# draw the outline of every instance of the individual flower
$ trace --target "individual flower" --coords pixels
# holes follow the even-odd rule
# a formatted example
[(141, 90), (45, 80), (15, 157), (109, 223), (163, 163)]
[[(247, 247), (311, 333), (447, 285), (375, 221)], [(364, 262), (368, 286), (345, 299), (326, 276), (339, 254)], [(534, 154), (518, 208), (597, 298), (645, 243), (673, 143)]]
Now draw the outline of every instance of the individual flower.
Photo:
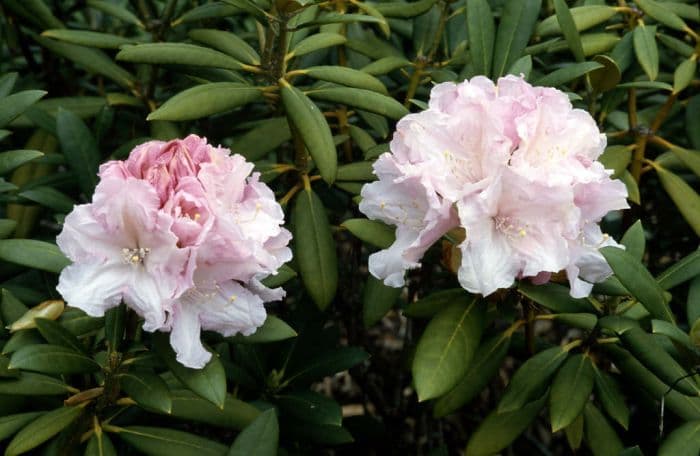
[(608, 211), (627, 208), (625, 185), (610, 178), (610, 174), (597, 159), (606, 146), (606, 139), (587, 112), (572, 108), (566, 94), (552, 88), (534, 87), (519, 77), (507, 76), (494, 83), (481, 76), (459, 84), (449, 83), (438, 84), (432, 90), (428, 110), (400, 119), (390, 146), (391, 152), (381, 155), (374, 165), (377, 181), (363, 187), (360, 208), (368, 217), (396, 226), (396, 241), (392, 246), (369, 257), (370, 272), (392, 287), (403, 286), (405, 270), (419, 266), (419, 260), (431, 244), (452, 229), (460, 228), (465, 239), (458, 245), (462, 255), (457, 278), (465, 289), (485, 295), (512, 285), (516, 278), (530, 277), (537, 283), (544, 283), (552, 273), (565, 270), (571, 284), (571, 295), (578, 297), (589, 295), (593, 283), (606, 279), (612, 272), (598, 250), (601, 246), (618, 244), (601, 232), (598, 224)]
[(136, 147), (126, 161), (110, 161), (100, 167), (100, 181), (90, 204), (78, 206), (66, 218), (63, 230), (57, 239), (58, 246), (73, 262), (60, 275), (58, 290), (70, 304), (96, 317), (123, 301), (145, 319), (144, 329), (169, 331), (171, 343), (180, 362), (189, 367), (202, 368), (212, 356), (201, 343), (200, 330), (213, 330), (227, 337), (238, 333), (250, 335), (266, 320), (264, 303), (284, 298), (283, 289), (267, 289), (260, 280), (277, 273), (280, 266), (291, 259), (291, 250), (287, 247), (292, 235), (283, 227), (284, 215), (271, 190), (252, 171), (254, 166), (239, 155), (231, 155), (227, 149), (212, 147), (205, 139), (192, 135), (184, 139), (167, 142), (151, 141)]

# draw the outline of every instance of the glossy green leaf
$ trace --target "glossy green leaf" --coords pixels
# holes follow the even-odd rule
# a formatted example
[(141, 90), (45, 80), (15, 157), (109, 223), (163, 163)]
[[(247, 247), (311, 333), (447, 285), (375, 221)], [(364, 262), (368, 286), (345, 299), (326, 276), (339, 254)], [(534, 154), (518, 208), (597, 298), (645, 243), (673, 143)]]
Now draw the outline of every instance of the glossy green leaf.
[(355, 162), (339, 166), (337, 172), (336, 180), (349, 181), (372, 181), (376, 179), (373, 169), (373, 162), (367, 161), (357, 161)]
[(32, 105), (44, 96), (45, 96), (47, 92), (40, 90), (28, 90), (26, 91), (18, 92), (0, 99), (0, 128), (5, 126), (25, 111)]
[(688, 334), (677, 326), (671, 323), (661, 320), (652, 319), (651, 322), (651, 332), (654, 334), (661, 334), (667, 337), (674, 342), (692, 349), (692, 345)]
[(211, 359), (203, 369), (193, 369), (185, 367), (176, 360), (176, 356), (169, 343), (167, 334), (159, 333), (154, 336), (154, 347), (158, 355), (165, 363), (175, 376), (180, 381), (196, 394), (209, 401), (220, 408), (224, 408), (224, 403), (226, 396), (226, 380), (224, 368), (218, 356), (214, 353)]
[(627, 199), (637, 204), (641, 204), (640, 198), (640, 194), (638, 185), (629, 171), (624, 170), (618, 178), (625, 184), (628, 194)]
[(586, 442), (594, 456), (618, 456), (623, 449), (622, 442), (615, 431), (607, 421), (603, 415), (592, 403), (588, 403), (584, 410), (584, 433)]
[(634, 297), (656, 318), (672, 322), (675, 320), (666, 302), (662, 290), (648, 271), (633, 255), (619, 248), (610, 246), (611, 247), (603, 247), (600, 251), (624, 287), (631, 292)]
[(331, 24), (345, 24), (358, 22), (363, 23), (379, 23), (386, 22), (376, 16), (353, 13), (346, 13), (328, 12), (311, 20), (302, 22), (295, 26), (296, 29)]
[(457, 302), (459, 302), (466, 306), (472, 301), (473, 296), (461, 288), (454, 288), (435, 292), (423, 297), (416, 301), (410, 303), (404, 310), (404, 315), (413, 318), (431, 318), (445, 308)]
[(681, 178), (675, 174), (661, 167), (655, 167), (662, 185), (676, 205), (681, 214), (694, 230), (696, 234), (700, 236), (700, 195)]
[(447, 307), (435, 315), (426, 328), (418, 342), (412, 366), (413, 377), (419, 401), (423, 401), (437, 397), (451, 390), (459, 381), (463, 377), (478, 346), (483, 328), (484, 310), (483, 305), (476, 296), (468, 305), (457, 303)]
[(316, 194), (310, 189), (306, 189), (297, 195), (292, 214), (294, 230), (295, 253), (301, 277), (307, 291), (320, 310), (324, 310), (332, 301), (335, 295), (338, 283), (338, 268), (335, 244), (325, 208)]
[[(700, 276), (698, 276), (690, 282), (688, 289), (688, 295), (686, 309), (689, 322), (695, 322), (697, 325), (697, 321), (700, 320)], [(697, 336), (693, 338), (692, 337), (694, 345), (700, 347), (700, 334), (692, 329), (698, 329), (694, 323), (691, 329), (691, 336), (695, 334)]]
[(118, 456), (115, 448), (107, 434), (103, 432), (94, 434), (93, 435), (88, 442), (84, 456)]
[(219, 408), (208, 401), (203, 399), (189, 390), (171, 390), (170, 395), (172, 403), (172, 408), (170, 416), (188, 421), (189, 422), (193, 421), (223, 428), (241, 430), (250, 424), (260, 413), (257, 408), (228, 394), (226, 395), (223, 409)]
[(62, 152), (66, 158), (71, 169), (76, 176), (81, 189), (86, 196), (91, 196), (97, 183), (97, 174), (101, 156), (96, 141), (92, 133), (85, 123), (76, 115), (70, 111), (59, 108), (57, 116), (57, 131)]
[(645, 251), (646, 240), (644, 230), (640, 219), (627, 230), (621, 239), (621, 244), (625, 246), (625, 249), (632, 257), (641, 262)]
[(242, 62), (253, 65), (260, 65), (260, 55), (248, 43), (233, 33), (225, 31), (213, 29), (192, 29), (187, 34), (194, 40), (212, 47), (217, 50), (225, 53)]
[(525, 296), (550, 310), (556, 313), (566, 313), (589, 312), (593, 309), (586, 299), (574, 298), (570, 296), (570, 291), (567, 287), (553, 283), (549, 283), (541, 285), (535, 285), (527, 280), (523, 280), (518, 283), (518, 291)]
[(380, 221), (356, 218), (346, 220), (340, 225), (349, 231), (355, 236), (367, 243), (383, 249), (387, 248), (395, 242), (394, 228), (387, 225)]
[(678, 147), (671, 147), (670, 149), (673, 154), (689, 169), (698, 176), (700, 176), (700, 151), (691, 150)]
[(80, 353), (83, 353), (85, 349), (76, 336), (66, 329), (59, 322), (44, 318), (35, 318), (34, 322), (39, 332), (49, 344), (66, 347)]
[(616, 380), (609, 374), (599, 369), (594, 365), (595, 394), (598, 401), (603, 407), (606, 413), (624, 428), (628, 429), (630, 411), (625, 401), (625, 399)]
[(697, 59), (694, 55), (687, 59), (678, 66), (674, 72), (673, 85), (673, 92), (676, 93), (680, 92), (689, 86), (696, 74), (697, 64)]
[(139, 27), (144, 28), (144, 26), (138, 18), (138, 17), (125, 8), (110, 1), (102, 0), (87, 0), (87, 5), (92, 8), (99, 10), (120, 20), (127, 23), (139, 26)]
[(121, 389), (133, 399), (138, 404), (147, 409), (152, 409), (167, 414), (171, 413), (172, 407), (172, 402), (168, 387), (164, 381), (158, 376), (151, 372), (135, 370), (129, 370), (129, 371), (118, 375), (119, 382)]
[(344, 67), (332, 66), (313, 66), (299, 71), (303, 74), (316, 79), (330, 82), (346, 86), (373, 91), (383, 94), (387, 94), (387, 89), (381, 81), (368, 73), (364, 71)]
[(287, 54), (286, 59), (290, 59), (294, 57), (298, 57), (318, 50), (343, 44), (347, 41), (346, 37), (342, 35), (334, 33), (317, 33), (308, 37), (296, 44), (296, 46)]
[(542, 393), (548, 381), (555, 373), (567, 358), (568, 352), (563, 349), (559, 345), (540, 352), (525, 361), (515, 373), (511, 379), (498, 405), (497, 410), (498, 413), (505, 413), (514, 411), (522, 407), (532, 399)]
[(552, 432), (556, 432), (571, 424), (582, 411), (589, 398), (594, 386), (594, 369), (590, 358), (583, 354), (577, 354), (569, 357), (556, 374), (553, 381), (549, 398), (549, 407)]
[(553, 314), (554, 319), (572, 327), (583, 329), (587, 331), (593, 330), (597, 324), (598, 320), (597, 315), (590, 313), (579, 312), (575, 313), (565, 313)]
[(514, 62), (508, 70), (506, 74), (511, 74), (519, 76), (522, 75), (527, 80), (532, 70), (532, 57), (529, 55), (525, 55)]
[(658, 75), (659, 69), (659, 55), (655, 37), (656, 27), (640, 24), (633, 30), (633, 43), (636, 57), (645, 72), (650, 80), (654, 81)]
[(434, 407), (434, 417), (443, 417), (455, 411), (472, 400), (491, 382), (498, 371), (509, 349), (512, 333), (507, 332), (496, 335), (485, 341), (478, 347), (466, 373), (455, 387), (436, 401)]
[(221, 68), (232, 70), (241, 70), (244, 66), (241, 62), (226, 54), (206, 47), (183, 43), (150, 43), (123, 47), (116, 57), (117, 60), (138, 63), (184, 65)]
[(374, 61), (360, 69), (364, 72), (374, 76), (384, 75), (389, 73), (392, 71), (411, 65), (411, 62), (402, 57), (392, 56), (387, 56)]
[(297, 276), (297, 272), (287, 265), (282, 265), (277, 271), (277, 275), (271, 275), (261, 281), (264, 285), (270, 288), (275, 288), (280, 286), (293, 278)]
[(582, 62), (584, 59), (584, 54), (580, 36), (578, 31), (572, 14), (564, 0), (555, 0), (553, 1), (558, 24), (559, 22), (560, 31), (561, 31), (569, 47), (577, 62)]
[(481, 423), (471, 436), (467, 446), (465, 454), (469, 456), (489, 456), (498, 453), (509, 445), (533, 422), (545, 404), (547, 394), (539, 399), (528, 403), (512, 411), (501, 413), (493, 410)]
[(52, 29), (43, 31), (41, 36), (54, 39), (65, 42), (90, 47), (113, 49), (117, 49), (122, 45), (138, 43), (139, 39), (125, 37), (107, 33), (84, 30)]
[(608, 146), (598, 159), (604, 166), (607, 169), (613, 170), (612, 178), (617, 178), (627, 169), (632, 157), (632, 148), (628, 146), (616, 146)]
[(105, 312), (105, 338), (107, 342), (109, 351), (119, 351), (122, 340), (124, 336), (125, 326), (127, 313), (126, 310), (126, 305), (123, 303), (118, 306), (111, 309)]
[(577, 450), (580, 448), (583, 438), (584, 426), (583, 418), (583, 414), (579, 414), (570, 425), (569, 425), (564, 429), (567, 440), (571, 449), (573, 450)]
[(147, 455), (160, 456), (167, 454), (182, 456), (222, 456), (226, 454), (227, 450), (226, 446), (214, 441), (187, 432), (165, 428), (141, 426), (130, 426), (122, 428), (116, 428), (117, 435), (131, 446)]
[(228, 456), (247, 456), (253, 454), (263, 456), (273, 456), (277, 455), (277, 451), (279, 436), (279, 427), (274, 409), (269, 409), (262, 413), (247, 427), (239, 434), (228, 452)]
[(582, 62), (569, 65), (554, 71), (542, 77), (535, 82), (536, 85), (545, 86), (557, 87), (586, 74), (592, 71), (604, 67), (600, 63), (594, 62)]
[(13, 150), (0, 153), (0, 174), (6, 174), (25, 163), (29, 162), (45, 155), (42, 152), (34, 150)]
[(524, 1), (518, 0), (507, 0), (505, 4), (496, 36), (492, 74), (494, 78), (501, 76), (522, 54), (533, 32), (541, 7), (541, 0)]
[(70, 263), (56, 245), (42, 241), (30, 239), (6, 239), (0, 241), (0, 259), (13, 263), (50, 272), (58, 273), (66, 266)]
[(326, 353), (313, 357), (307, 359), (304, 365), (293, 371), (289, 372), (285, 380), (285, 384), (303, 384), (311, 381), (318, 380), (328, 376), (350, 368), (366, 360), (369, 356), (366, 352), (358, 347), (340, 347)]
[(13, 456), (21, 454), (35, 448), (57, 434), (64, 429), (80, 416), (84, 409), (83, 407), (65, 407), (65, 406), (43, 414), (19, 431), (10, 442), (5, 452), (5, 456)]
[(678, 261), (658, 276), (656, 280), (661, 288), (665, 290), (670, 289), (695, 277), (700, 275), (700, 250), (696, 250), (685, 257)]
[(307, 92), (310, 97), (326, 101), (344, 104), (351, 106), (370, 112), (382, 115), (397, 120), (408, 114), (408, 110), (400, 103), (393, 98), (371, 91), (362, 89), (342, 87), (344, 88), (328, 88), (314, 89)]
[(155, 111), (148, 115), (147, 120), (163, 120), (176, 121), (196, 119), (229, 111), (255, 101), (262, 100), (262, 92), (257, 88), (234, 82), (216, 82), (199, 85), (185, 90), (169, 99)]
[(700, 114), (700, 94), (699, 94), (689, 98), (685, 111), (685, 131), (690, 143), (695, 150), (700, 150), (700, 129), (694, 127), (693, 119), (697, 119)]
[(385, 17), (410, 18), (421, 15), (426, 12), (435, 4), (436, 0), (420, 0), (413, 2), (404, 2), (402, 1), (378, 3), (374, 5), (375, 9)]
[(276, 397), (275, 401), (284, 415), (287, 415), (296, 419), (307, 422), (311, 425), (322, 424), (337, 426), (341, 426), (342, 420), (342, 410), (339, 404), (334, 400), (322, 394), (311, 391), (300, 391), (287, 393)]
[(661, 4), (654, 0), (635, 0), (635, 2), (644, 13), (661, 23), (676, 30), (683, 31), (688, 29), (688, 27), (682, 19), (672, 11), (662, 4)]
[[(604, 5), (587, 5), (576, 7), (570, 9), (570, 13), (573, 18), (576, 30), (580, 32), (588, 29), (606, 21), (616, 14), (617, 12), (615, 7)], [(535, 34), (543, 37), (556, 34), (561, 33), (561, 28), (556, 14), (548, 17), (538, 24), (535, 30)]]
[(75, 350), (63, 346), (43, 344), (25, 346), (20, 348), (12, 354), (10, 366), (12, 368), (27, 370), (50, 374), (60, 374), (87, 373), (96, 371), (101, 368), (94, 360)]
[(18, 72), (10, 72), (12, 73), (7, 73), (0, 76), (0, 98), (3, 98), (10, 94), (15, 84), (18, 77)]
[(265, 321), (253, 334), (246, 336), (239, 334), (230, 339), (235, 343), (264, 343), (275, 342), (292, 338), (297, 336), (297, 332), (295, 330), (282, 320), (269, 313)]
[(288, 119), (301, 137), (323, 178), (329, 184), (333, 183), (336, 177), (337, 169), (337, 155), (331, 132), (327, 122), (318, 107), (302, 92), (298, 89), (281, 80), (281, 92), (282, 100)]
[(256, 161), (262, 159), (272, 151), (291, 139), (291, 134), (286, 117), (276, 117), (262, 120), (239, 137), (234, 140), (231, 146), (232, 151), (239, 153), (245, 157), (250, 161)]
[(70, 393), (75, 393), (79, 391), (56, 378), (45, 375), (28, 372), (21, 372), (17, 378), (5, 379), (0, 379), (0, 394), (27, 396), (44, 395), (64, 395)]
[(76, 203), (65, 194), (49, 186), (39, 186), (17, 193), (20, 197), (37, 203), (43, 206), (51, 209), (58, 213), (70, 213)]
[(672, 92), (673, 88), (670, 84), (664, 82), (656, 81), (646, 81), (643, 80), (639, 81), (634, 81), (618, 84), (617, 89), (624, 89), (635, 88), (645, 90), (656, 90)]
[(367, 329), (380, 321), (393, 306), (401, 294), (404, 288), (396, 288), (385, 285), (382, 281), (373, 276), (369, 276), (364, 289), (362, 297), (363, 324)]
[(469, 50), (474, 68), (474, 73), (478, 75), (490, 75), (493, 56), (493, 52), (495, 39), (495, 25), (492, 12), (488, 0), (472, 0), (467, 3), (467, 23)]
[(621, 81), (622, 73), (620, 68), (616, 61), (607, 55), (597, 55), (593, 57), (593, 61), (600, 63), (604, 67), (592, 71), (587, 75), (593, 90), (599, 93), (606, 92), (615, 89), (620, 82)]
[(43, 413), (41, 412), (27, 412), (23, 413), (10, 415), (0, 417), (0, 441), (12, 436), (30, 422), (33, 421)]
[(667, 436), (659, 448), (658, 456), (693, 456), (700, 453), (700, 420), (694, 420), (682, 424)]

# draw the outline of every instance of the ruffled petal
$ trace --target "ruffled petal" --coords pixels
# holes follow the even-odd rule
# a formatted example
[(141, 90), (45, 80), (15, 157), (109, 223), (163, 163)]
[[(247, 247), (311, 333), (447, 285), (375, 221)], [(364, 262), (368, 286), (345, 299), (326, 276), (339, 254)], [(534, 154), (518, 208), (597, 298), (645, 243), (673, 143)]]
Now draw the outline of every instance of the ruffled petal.
[(187, 367), (195, 369), (201, 369), (208, 363), (212, 355), (204, 347), (200, 338), (201, 325), (199, 315), (200, 307), (179, 304), (173, 308), (172, 321), (172, 325), (170, 335), (170, 342), (176, 354), (177, 361)]
[(104, 315), (105, 311), (120, 304), (122, 297), (122, 292), (128, 272), (124, 265), (117, 263), (110, 263), (84, 262), (70, 265), (63, 269), (60, 274), (57, 289), (68, 305), (79, 308), (91, 316), (100, 317)]

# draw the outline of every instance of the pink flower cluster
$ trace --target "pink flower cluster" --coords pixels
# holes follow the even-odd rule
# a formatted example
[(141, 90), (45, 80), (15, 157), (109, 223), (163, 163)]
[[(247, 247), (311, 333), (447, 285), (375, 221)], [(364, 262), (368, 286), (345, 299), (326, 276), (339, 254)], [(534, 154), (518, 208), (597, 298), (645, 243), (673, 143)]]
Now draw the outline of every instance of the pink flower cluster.
[(613, 273), (597, 249), (616, 243), (602, 232), (598, 224), (606, 212), (627, 207), (625, 185), (613, 179), (597, 159), (606, 146), (606, 139), (587, 112), (572, 107), (566, 95), (556, 89), (532, 86), (520, 77), (506, 76), (495, 83), (481, 76), (461, 83), (442, 83), (433, 87), (428, 110), (402, 118), (390, 146), (392, 152), (381, 155), (373, 167), (379, 180), (363, 187), (360, 208), (368, 217), (396, 226), (396, 240), (393, 245), (370, 256), (369, 265), (371, 273), (393, 287), (403, 286), (405, 270), (420, 266), (419, 261), (429, 247), (450, 230), (461, 226), (466, 237), (460, 245), (461, 257), (458, 278), (462, 287), (471, 292), (488, 295), (499, 289), (511, 286), (516, 278), (532, 277), (541, 282), (548, 281), (551, 273), (566, 270), (574, 297), (590, 295), (593, 283), (603, 280)]
[(264, 302), (282, 299), (284, 290), (266, 288), (260, 281), (291, 259), (291, 252), (287, 245), (292, 235), (283, 227), (284, 214), (270, 189), (259, 181), (259, 173), (251, 173), (254, 166), (239, 155), (230, 155), (229, 149), (213, 147), (203, 138), (191, 135), (182, 140), (148, 142), (136, 147), (126, 161), (111, 161), (102, 165), (99, 173), (101, 180), (95, 191), (92, 203), (78, 206), (66, 217), (63, 229), (57, 239), (58, 246), (74, 263), (62, 271), (57, 289), (70, 305), (80, 308), (90, 315), (99, 316), (122, 301), (144, 318), (144, 330), (170, 331), (170, 340), (180, 362), (188, 367), (202, 368), (212, 356), (201, 344), (200, 330), (211, 330), (229, 336), (239, 333), (250, 335), (266, 320)]

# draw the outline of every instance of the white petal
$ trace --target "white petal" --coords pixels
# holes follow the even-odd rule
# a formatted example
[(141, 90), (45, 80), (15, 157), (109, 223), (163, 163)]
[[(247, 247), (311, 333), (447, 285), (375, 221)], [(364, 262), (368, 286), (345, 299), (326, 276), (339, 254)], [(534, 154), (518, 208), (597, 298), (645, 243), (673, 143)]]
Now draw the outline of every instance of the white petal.
[(144, 329), (151, 332), (164, 327), (166, 319), (166, 311), (170, 311), (172, 304), (171, 297), (165, 294), (154, 277), (147, 273), (142, 265), (128, 265), (130, 270), (125, 274), (128, 278), (128, 286), (124, 292), (124, 300), (128, 306), (135, 310), (145, 320), (143, 326)]
[(176, 305), (173, 310), (172, 319), (172, 327), (170, 335), (170, 343), (176, 353), (176, 360), (188, 368), (200, 369), (204, 367), (211, 358), (212, 355), (205, 349), (201, 342), (200, 335), (201, 325), (199, 315), (199, 308), (195, 306), (181, 305)]
[(60, 275), (57, 289), (68, 305), (82, 309), (90, 316), (99, 317), (103, 316), (105, 311), (118, 305), (122, 298), (122, 291), (126, 276), (124, 265), (111, 263), (106, 264), (94, 263), (77, 263), (63, 269)]

